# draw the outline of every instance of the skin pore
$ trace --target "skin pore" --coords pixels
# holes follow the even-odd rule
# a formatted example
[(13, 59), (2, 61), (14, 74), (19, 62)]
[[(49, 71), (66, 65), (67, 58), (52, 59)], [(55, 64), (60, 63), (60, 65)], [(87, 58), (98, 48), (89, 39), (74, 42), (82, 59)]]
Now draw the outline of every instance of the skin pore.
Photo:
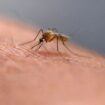
[(84, 55), (88, 57), (82, 57), (74, 55), (70, 53), (64, 48), (60, 42), (59, 41), (59, 45), (60, 55), (56, 50), (56, 41), (48, 44), (44, 44), (44, 45), (40, 50), (36, 51), (35, 50), (36, 48), (31, 50), (30, 48), (37, 42), (33, 42), (27, 45), (23, 46), (19, 46), (19, 44), (30, 40), (34, 39), (35, 35), (37, 34), (38, 30), (37, 28), (33, 28), (30, 26), (14, 20), (1, 18), (0, 21), (0, 105), (105, 105), (105, 58), (102, 56), (93, 52), (84, 49), (77, 46), (73, 44), (68, 45), (73, 51), (81, 55)]

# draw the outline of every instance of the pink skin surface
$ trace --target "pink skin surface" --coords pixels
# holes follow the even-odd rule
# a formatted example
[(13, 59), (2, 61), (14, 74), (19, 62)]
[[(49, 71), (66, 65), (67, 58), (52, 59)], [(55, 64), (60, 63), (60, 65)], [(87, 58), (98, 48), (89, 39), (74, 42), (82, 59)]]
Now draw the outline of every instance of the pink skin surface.
[(66, 50), (62, 45), (60, 42), (59, 45), (61, 56), (56, 50), (56, 41), (49, 43), (45, 43), (43, 47), (38, 51), (35, 51), (35, 49), (31, 50), (30, 47), (36, 43), (37, 41), (23, 46), (19, 46), (19, 44), (33, 39), (37, 33), (38, 32), (38, 28), (33, 28), (30, 26), (26, 24), (9, 19), (6, 19), (0, 18), (0, 105), (105, 105), (105, 58), (95, 53), (82, 48), (77, 46), (73, 44), (68, 44), (69, 48), (70, 48), (75, 52), (80, 55), (86, 56), (87, 57), (82, 57), (74, 55)]

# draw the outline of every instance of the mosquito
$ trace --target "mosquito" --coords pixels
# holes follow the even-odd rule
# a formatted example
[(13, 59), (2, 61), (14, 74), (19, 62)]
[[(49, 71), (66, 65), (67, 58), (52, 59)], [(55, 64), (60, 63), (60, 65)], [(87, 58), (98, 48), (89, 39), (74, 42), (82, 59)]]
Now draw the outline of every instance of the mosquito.
[(64, 35), (60, 33), (58, 33), (56, 28), (49, 28), (45, 31), (42, 29), (39, 30), (36, 36), (33, 40), (20, 44), (21, 45), (23, 45), (28, 44), (36, 40), (40, 33), (41, 33), (42, 37), (38, 40), (38, 43), (32, 46), (31, 49), (35, 48), (37, 46), (39, 47), (35, 50), (39, 50), (42, 46), (44, 42), (48, 43), (49, 42), (53, 42), (51, 41), (56, 40), (57, 50), (57, 52), (61, 52), (59, 50), (59, 41), (61, 41), (63, 45), (68, 51), (74, 55), (79, 56), (83, 56), (81, 55), (80, 55), (74, 52), (68, 47), (67, 46), (65, 43), (66, 42), (70, 39), (69, 38), (67, 35)]

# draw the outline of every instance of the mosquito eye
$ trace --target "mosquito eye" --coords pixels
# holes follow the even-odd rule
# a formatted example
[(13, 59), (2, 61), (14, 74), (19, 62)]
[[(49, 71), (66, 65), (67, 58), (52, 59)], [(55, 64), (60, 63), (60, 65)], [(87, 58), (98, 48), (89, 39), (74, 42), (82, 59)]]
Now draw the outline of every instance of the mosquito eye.
[(43, 39), (40, 39), (40, 42), (43, 42)]

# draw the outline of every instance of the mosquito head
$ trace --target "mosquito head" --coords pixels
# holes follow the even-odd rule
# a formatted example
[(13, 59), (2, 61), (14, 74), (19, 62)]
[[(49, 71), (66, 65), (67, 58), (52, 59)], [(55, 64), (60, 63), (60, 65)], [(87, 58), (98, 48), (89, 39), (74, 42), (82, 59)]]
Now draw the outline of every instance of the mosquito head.
[(40, 38), (39, 41), (41, 44), (43, 42), (43, 38)]

